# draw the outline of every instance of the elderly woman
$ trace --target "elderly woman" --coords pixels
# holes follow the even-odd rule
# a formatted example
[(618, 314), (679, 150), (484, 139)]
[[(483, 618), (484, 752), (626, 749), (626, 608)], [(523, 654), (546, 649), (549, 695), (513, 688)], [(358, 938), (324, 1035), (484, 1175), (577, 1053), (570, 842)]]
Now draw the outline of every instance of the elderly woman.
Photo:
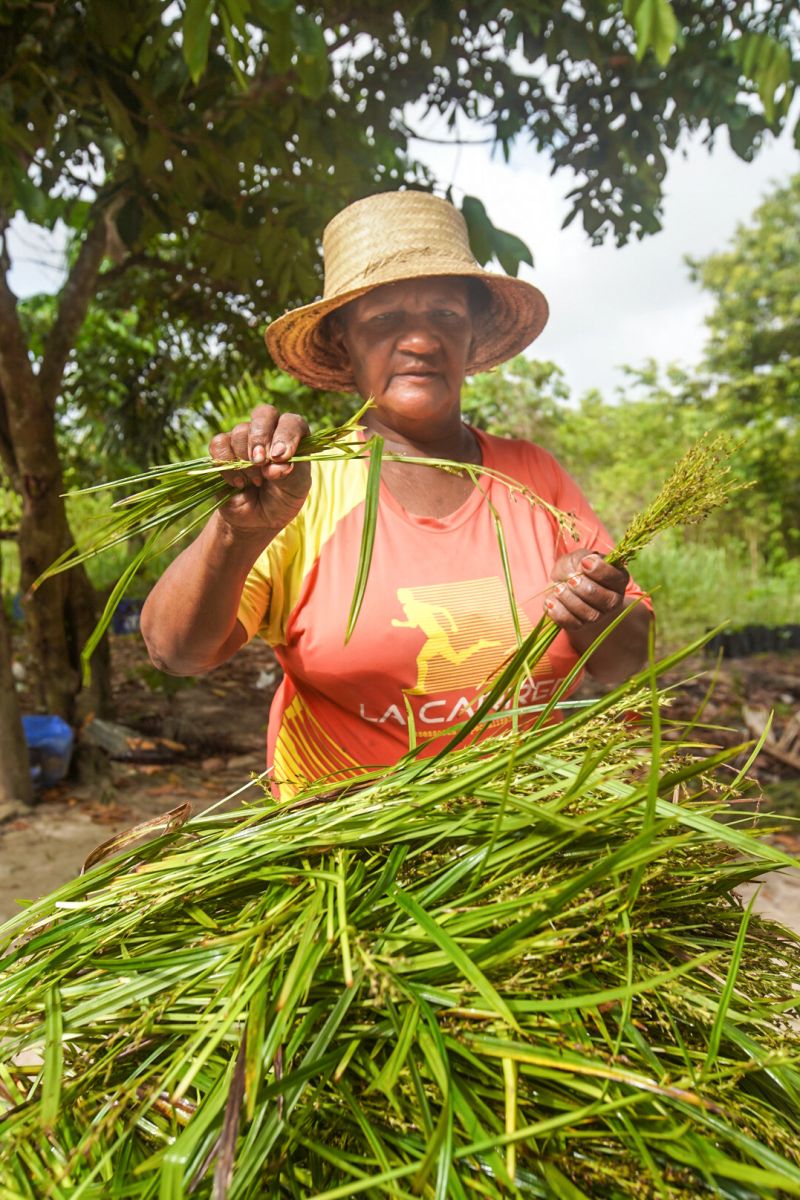
[[(168, 569), (151, 593), (142, 614), (142, 629), (153, 663), (174, 674), (198, 674), (220, 665), (258, 633), (274, 647), (285, 673), (269, 714), (268, 761), (278, 790), (288, 796), (308, 779), (345, 777), (359, 767), (391, 764), (408, 749), (410, 708), (418, 742), (432, 739), (473, 713), (488, 679), (517, 644), (492, 511), (502, 520), (522, 633), (529, 632), (545, 610), (563, 630), (521, 693), (521, 704), (543, 703), (619, 610), (642, 596), (625, 571), (603, 562), (611, 540), (574, 482), (545, 450), (526, 442), (489, 436), (463, 422), (459, 398), (466, 374), (489, 369), (518, 353), (542, 330), (548, 305), (539, 290), (524, 281), (482, 271), (471, 254), (462, 217), (449, 203), (427, 194), (401, 191), (357, 201), (335, 217), (324, 233), (325, 298), (284, 315), (266, 331), (270, 352), (279, 365), (313, 387), (356, 391), (374, 402), (363, 422), (394, 454), (445, 458), (495, 469), (519, 480), (548, 503), (574, 516), (578, 541), (566, 535), (546, 509), (515, 498), (489, 475), (477, 490), (468, 478), (418, 465), (388, 462), (383, 466), (373, 561), (359, 621), (349, 644), (344, 635), (358, 556), (367, 476), (363, 460), (294, 465), (291, 458), (308, 427), (301, 417), (262, 405), (246, 423), (211, 440), (210, 451), (217, 460), (249, 460), (252, 470), (232, 477), (233, 495)], [(640, 603), (591, 655), (587, 669), (603, 682), (624, 679), (644, 661), (651, 613)]]

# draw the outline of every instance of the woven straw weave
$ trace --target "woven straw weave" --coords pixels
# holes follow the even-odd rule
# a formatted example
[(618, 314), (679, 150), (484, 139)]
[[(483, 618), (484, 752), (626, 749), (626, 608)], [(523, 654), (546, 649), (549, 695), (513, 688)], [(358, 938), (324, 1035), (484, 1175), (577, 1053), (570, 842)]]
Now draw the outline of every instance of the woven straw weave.
[(267, 345), (276, 364), (312, 387), (345, 391), (356, 390), (349, 363), (327, 337), (323, 317), (375, 287), (394, 282), (438, 276), (471, 276), (481, 280), (489, 293), (490, 305), (476, 327), (474, 353), (467, 367), (467, 374), (487, 370), (516, 355), (540, 333), (548, 317), (547, 302), (539, 289), (524, 281), (482, 270), (471, 253), (464, 218), (450, 203), (427, 193), (408, 191), (377, 194), (354, 203), (332, 218), (323, 235), (325, 282), (323, 299), (284, 314), (266, 330)]

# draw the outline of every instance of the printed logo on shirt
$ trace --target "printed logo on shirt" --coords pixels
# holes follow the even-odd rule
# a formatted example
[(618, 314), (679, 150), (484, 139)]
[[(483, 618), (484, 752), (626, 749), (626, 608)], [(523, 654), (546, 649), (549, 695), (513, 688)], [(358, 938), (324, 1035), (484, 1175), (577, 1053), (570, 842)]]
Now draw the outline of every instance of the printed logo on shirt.
[[(434, 737), (442, 729), (466, 720), (478, 710), (485, 699), (485, 694), (473, 694), (446, 698), (428, 698), (420, 704), (411, 704), (418, 738)], [(530, 677), (523, 681), (518, 698), (513, 695), (503, 694), (492, 708), (500, 716), (516, 704), (521, 708), (531, 705), (540, 705), (549, 701), (562, 680), (553, 677), (543, 678)], [(370, 712), (362, 701), (359, 710), (360, 719), (376, 725), (396, 724), (405, 729), (408, 724), (404, 703), (389, 703), (382, 712)], [(542, 660), (547, 670), (551, 670), (549, 659), (546, 654)], [(438, 730), (425, 730), (425, 727), (442, 727)], [(494, 731), (499, 733), (500, 727), (496, 726)], [(505, 722), (510, 718), (502, 717)]]
[[(412, 588), (398, 588), (396, 595), (404, 617), (391, 619), (395, 629), (421, 630), (425, 638), (416, 657), (416, 682), (405, 692), (408, 696), (433, 694), (482, 685), (517, 647), (517, 639), (507, 591), (503, 581), (495, 576), (480, 579)], [(522, 638), (531, 632), (532, 624), (523, 610), (517, 610)]]

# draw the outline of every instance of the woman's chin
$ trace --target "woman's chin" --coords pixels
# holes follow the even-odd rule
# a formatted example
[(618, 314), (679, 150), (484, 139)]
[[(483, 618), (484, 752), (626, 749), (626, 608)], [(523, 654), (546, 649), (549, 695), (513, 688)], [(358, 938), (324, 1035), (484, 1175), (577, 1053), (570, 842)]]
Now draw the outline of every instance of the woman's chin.
[(404, 377), (401, 384), (396, 383), (391, 386), (377, 404), (379, 414), (398, 417), (406, 421), (417, 423), (441, 418), (450, 408), (459, 409), (458, 400), (448, 396), (440, 380), (429, 377)]

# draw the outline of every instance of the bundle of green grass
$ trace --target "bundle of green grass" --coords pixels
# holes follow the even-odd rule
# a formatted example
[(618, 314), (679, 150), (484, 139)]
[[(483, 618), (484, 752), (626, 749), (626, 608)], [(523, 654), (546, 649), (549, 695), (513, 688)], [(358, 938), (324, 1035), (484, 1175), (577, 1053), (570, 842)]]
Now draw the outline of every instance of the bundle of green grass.
[[(800, 943), (789, 931), (742, 910), (733, 889), (767, 870), (795, 864), (729, 807), (746, 783), (689, 744), (696, 731), (664, 740), (656, 664), (615, 692), (552, 723), (555, 696), (530, 727), (473, 743), (470, 737), (498, 705), (513, 706), (516, 688), (558, 631), (545, 618), (501, 671), (479, 711), (431, 758), (410, 755), (389, 772), (352, 779), (333, 796), (329, 779), (281, 806), (260, 790), (249, 803), (183, 822), (143, 846), (121, 838), (83, 876), (30, 907), (0, 932), (0, 1197), (4, 1200), (141, 1200), (386, 1197), (471, 1198), (759, 1197), (800, 1195)], [(664, 525), (701, 518), (727, 491), (719, 452), (708, 443), (688, 455), (610, 557), (624, 563)]]
[(460, 748), (422, 765), (413, 758), (333, 799), (314, 788), (287, 806), (260, 794), (233, 812), (207, 814), (96, 866), (7, 925), (1, 989), (0, 1193), (5, 1198), (351, 1197), (759, 1197), (800, 1195), (800, 1036), (796, 1022), (800, 944), (788, 930), (743, 911), (732, 891), (739, 883), (793, 861), (726, 813), (735, 775), (724, 787), (685, 743), (659, 738), (660, 707), (641, 677), (589, 709), (574, 709), (563, 722)]

